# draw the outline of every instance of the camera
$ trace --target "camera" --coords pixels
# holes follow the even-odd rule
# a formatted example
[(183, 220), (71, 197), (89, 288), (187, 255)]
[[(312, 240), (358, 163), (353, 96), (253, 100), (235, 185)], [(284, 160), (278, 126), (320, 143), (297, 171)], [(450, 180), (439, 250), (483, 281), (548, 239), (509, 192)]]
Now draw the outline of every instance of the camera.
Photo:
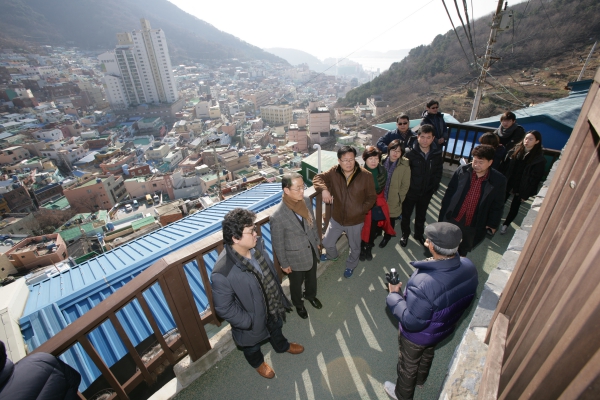
[(392, 268), (389, 273), (386, 273), (386, 278), (387, 282), (393, 285), (396, 285), (401, 282), (399, 276), (394, 268)]

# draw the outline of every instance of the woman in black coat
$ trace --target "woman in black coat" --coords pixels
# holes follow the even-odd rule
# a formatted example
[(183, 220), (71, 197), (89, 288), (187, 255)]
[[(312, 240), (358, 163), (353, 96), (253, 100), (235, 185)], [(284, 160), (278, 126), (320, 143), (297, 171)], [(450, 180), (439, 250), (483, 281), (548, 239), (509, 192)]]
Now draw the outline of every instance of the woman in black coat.
[(537, 193), (539, 184), (544, 174), (546, 161), (543, 154), (541, 133), (534, 129), (526, 134), (523, 140), (507, 153), (507, 157), (505, 161), (508, 165), (506, 172), (507, 184), (507, 189), (505, 201), (512, 195), (514, 195), (509, 212), (500, 230), (500, 234), (505, 234), (510, 224), (517, 216), (521, 203)]

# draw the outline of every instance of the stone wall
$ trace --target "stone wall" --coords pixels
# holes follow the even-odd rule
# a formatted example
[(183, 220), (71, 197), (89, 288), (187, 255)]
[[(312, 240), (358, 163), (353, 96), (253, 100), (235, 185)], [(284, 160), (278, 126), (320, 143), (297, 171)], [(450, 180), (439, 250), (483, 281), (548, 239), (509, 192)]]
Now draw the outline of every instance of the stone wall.
[(479, 387), (487, 354), (488, 345), (483, 342), (500, 297), (516, 264), (545, 197), (560, 160), (555, 162), (548, 176), (541, 189), (534, 199), (532, 205), (520, 227), (515, 233), (507, 249), (498, 265), (490, 274), (482, 292), (475, 312), (450, 363), (449, 370), (439, 397), (440, 400), (457, 399), (466, 400), (477, 399)]

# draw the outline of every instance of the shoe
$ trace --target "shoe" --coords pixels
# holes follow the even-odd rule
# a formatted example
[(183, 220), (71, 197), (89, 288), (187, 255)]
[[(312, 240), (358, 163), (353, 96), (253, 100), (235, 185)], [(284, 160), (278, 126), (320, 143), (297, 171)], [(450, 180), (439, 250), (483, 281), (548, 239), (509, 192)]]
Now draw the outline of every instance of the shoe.
[(337, 261), (339, 257), (333, 258), (334, 259), (327, 258), (326, 254), (322, 254), (320, 257), (320, 261)]
[(368, 244), (365, 251), (365, 258), (367, 261), (371, 261), (373, 258), (371, 251), (373, 246), (374, 245)]
[(502, 225), (501, 229), (500, 230), (500, 234), (503, 235), (507, 232), (508, 226), (506, 225)]
[(385, 248), (388, 243), (389, 242), (391, 237), (387, 236), (384, 236), (384, 237), (380, 243), (379, 246), (381, 248)]
[(297, 343), (290, 343), (290, 346), (287, 352), (294, 355), (302, 353), (304, 351), (304, 347), (301, 345)]
[(415, 241), (416, 239), (424, 248), (425, 246), (425, 239), (421, 236), (419, 237), (415, 237)]
[(366, 246), (367, 244), (365, 242), (361, 241), (361, 248), (359, 256), (359, 260), (361, 261), (365, 261), (366, 257)]
[(406, 247), (408, 242), (408, 236), (402, 236), (400, 240), (400, 243), (401, 247)]
[(316, 297), (312, 300), (307, 299), (307, 300), (313, 307), (317, 309), (321, 309), (322, 308), (322, 304)]
[(349, 268), (346, 268), (344, 273), (344, 277), (349, 278), (352, 276), (353, 272), (353, 270)]
[(275, 373), (273, 369), (265, 362), (263, 362), (256, 370), (261, 376), (268, 379), (272, 379), (275, 375)]
[(387, 381), (384, 384), (384, 389), (387, 395), (391, 398), (397, 400), (397, 396), (395, 394), (395, 389), (396, 385), (391, 382)]
[(302, 307), (297, 307), (296, 309), (298, 314), (302, 319), (306, 319), (308, 318), (308, 314), (306, 309), (303, 305)]

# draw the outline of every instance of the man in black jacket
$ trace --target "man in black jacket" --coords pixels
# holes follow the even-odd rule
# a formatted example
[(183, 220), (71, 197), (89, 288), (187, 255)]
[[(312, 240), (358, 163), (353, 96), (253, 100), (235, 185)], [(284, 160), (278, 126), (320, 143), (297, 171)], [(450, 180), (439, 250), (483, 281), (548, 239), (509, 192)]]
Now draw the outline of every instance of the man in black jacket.
[(463, 257), (485, 238), (487, 229), (493, 235), (499, 225), (503, 212), (506, 187), (506, 178), (499, 172), (491, 168), (496, 150), (491, 145), (481, 145), (474, 148), (472, 152), (473, 159), (472, 163), (458, 168), (451, 179), (443, 199), (438, 220), (453, 223), (461, 228), (463, 238), (459, 248), (459, 254)]
[(243, 351), (248, 362), (262, 376), (269, 379), (275, 376), (273, 369), (265, 362), (261, 349), (262, 342), (268, 339), (277, 353), (288, 352), (292, 354), (303, 353), (304, 347), (296, 343), (289, 343), (282, 333), (282, 328), (286, 310), (291, 308), (291, 304), (284, 294), (278, 275), (271, 260), (265, 250), (262, 238), (257, 236), (257, 229), (254, 224), (256, 216), (254, 212), (240, 208), (227, 212), (222, 223), (224, 247), (216, 262), (211, 276), (214, 306), (217, 314), (230, 323), (234, 341)]
[(410, 224), (413, 210), (416, 206), (415, 219), (415, 227), (414, 238), (424, 246), (424, 233), (427, 209), (433, 195), (438, 189), (443, 174), (443, 159), (441, 147), (434, 140), (434, 128), (430, 125), (426, 124), (421, 127), (416, 140), (407, 148), (405, 156), (409, 161), (411, 172), (410, 186), (405, 199), (402, 204), (402, 218), (401, 223), (402, 237), (399, 244), (406, 248), (411, 231)]
[(441, 147), (448, 142), (449, 135), (448, 128), (444, 119), (444, 114), (439, 111), (439, 102), (435, 100), (430, 100), (426, 105), (426, 110), (422, 113), (422, 117), (421, 126), (428, 124), (434, 127), (434, 134), (437, 144)]
[(7, 356), (4, 343), (0, 340), (0, 400), (41, 400), (56, 399), (75, 400), (80, 398), (77, 394), (81, 378), (80, 374), (74, 369), (56, 357), (50, 354), (39, 352), (31, 354), (14, 364)]
[(404, 148), (411, 145), (413, 140), (416, 136), (415, 132), (412, 131), (409, 126), (410, 121), (408, 115), (402, 114), (397, 117), (397, 129), (389, 131), (377, 141), (376, 147), (384, 154), (388, 154), (388, 145), (394, 140), (398, 140), (403, 143), (402, 148)]

